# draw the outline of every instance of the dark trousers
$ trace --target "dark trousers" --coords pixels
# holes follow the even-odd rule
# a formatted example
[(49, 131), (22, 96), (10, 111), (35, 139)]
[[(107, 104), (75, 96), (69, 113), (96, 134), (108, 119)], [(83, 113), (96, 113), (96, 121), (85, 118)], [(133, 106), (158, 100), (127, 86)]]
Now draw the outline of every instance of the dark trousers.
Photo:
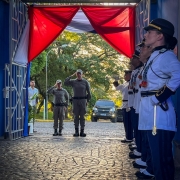
[(147, 142), (148, 144), (147, 139), (147, 134), (145, 130), (140, 130), (141, 134), (141, 157), (142, 161), (146, 162), (147, 156), (147, 149), (148, 147)]
[(141, 145), (142, 149), (141, 153), (142, 153), (141, 159), (146, 162), (147, 166), (146, 170), (151, 174), (155, 175), (154, 174), (154, 173), (152, 161), (150, 146), (149, 147), (147, 132), (148, 132), (147, 130), (143, 130), (142, 132), (141, 130), (142, 139), (142, 143)]
[(142, 131), (138, 130), (139, 116), (139, 114), (135, 113), (135, 109), (134, 108), (130, 108), (132, 109), (131, 112), (131, 118), (133, 126), (134, 133), (135, 143), (136, 141), (137, 151), (140, 152), (141, 152), (141, 140), (142, 142), (141, 137), (141, 132)]
[(156, 180), (174, 180), (174, 164), (172, 150), (172, 141), (174, 137), (175, 133), (176, 132), (164, 130), (157, 130), (157, 133), (154, 137), (152, 134), (152, 130), (148, 130), (147, 132), (147, 136), (151, 154), (153, 167), (154, 173)]
[(126, 112), (126, 108), (124, 108), (122, 109), (123, 113), (123, 120), (125, 132), (125, 136), (127, 140), (132, 140), (133, 138), (133, 131), (131, 117), (131, 112), (129, 111), (130, 112)]

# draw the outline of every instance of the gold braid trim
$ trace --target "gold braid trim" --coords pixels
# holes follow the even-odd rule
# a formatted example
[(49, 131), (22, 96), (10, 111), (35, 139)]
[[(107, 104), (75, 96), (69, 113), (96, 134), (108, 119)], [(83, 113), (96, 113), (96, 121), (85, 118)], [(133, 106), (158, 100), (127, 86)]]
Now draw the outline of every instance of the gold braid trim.
[(149, 24), (149, 26), (153, 27), (159, 30), (161, 30), (161, 27), (157, 26), (153, 24)]
[(165, 89), (169, 87), (165, 86), (163, 87), (156, 93), (156, 97), (157, 97), (164, 93)]

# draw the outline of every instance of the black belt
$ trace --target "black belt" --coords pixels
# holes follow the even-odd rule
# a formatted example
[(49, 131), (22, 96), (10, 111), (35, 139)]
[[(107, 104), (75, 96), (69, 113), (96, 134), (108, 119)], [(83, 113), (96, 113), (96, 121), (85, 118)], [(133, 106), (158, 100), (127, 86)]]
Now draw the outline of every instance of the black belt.
[(141, 91), (141, 97), (146, 97), (154, 95), (159, 91), (153, 90), (155, 91), (151, 90), (153, 91)]
[[(153, 90), (155, 91), (141, 91), (141, 97), (146, 97), (154, 95), (159, 91)], [(167, 102), (166, 101), (162, 103), (158, 103), (159, 106), (165, 111), (167, 111), (169, 108)]]
[(122, 100), (123, 102), (127, 102), (129, 100)]
[(128, 91), (128, 94), (135, 94), (131, 91)]
[(87, 99), (87, 97), (73, 97), (73, 99)]
[(68, 106), (64, 103), (56, 103), (58, 104), (54, 104), (54, 106)]

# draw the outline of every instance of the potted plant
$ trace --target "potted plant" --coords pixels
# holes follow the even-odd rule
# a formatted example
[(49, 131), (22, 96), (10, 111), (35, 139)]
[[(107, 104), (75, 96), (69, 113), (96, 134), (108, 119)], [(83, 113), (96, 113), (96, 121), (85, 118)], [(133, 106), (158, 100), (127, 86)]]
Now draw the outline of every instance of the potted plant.
[[(29, 114), (28, 115), (28, 125), (29, 133), (33, 133), (33, 123), (34, 125), (33, 121), (35, 118), (35, 116), (36, 106), (32, 106), (32, 100), (37, 99), (38, 95), (36, 92), (29, 100), (28, 109)], [(29, 127), (30, 125), (30, 129)]]
[(33, 108), (29, 103), (28, 105), (28, 136), (30, 132), (31, 134), (33, 130)]

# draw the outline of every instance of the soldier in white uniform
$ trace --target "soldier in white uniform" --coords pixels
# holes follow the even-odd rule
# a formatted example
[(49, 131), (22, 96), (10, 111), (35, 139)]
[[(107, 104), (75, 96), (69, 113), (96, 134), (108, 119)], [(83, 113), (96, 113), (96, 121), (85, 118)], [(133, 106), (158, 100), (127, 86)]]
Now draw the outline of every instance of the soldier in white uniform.
[[(152, 48), (150, 46), (146, 46), (144, 43), (145, 40), (143, 40), (138, 46), (140, 47), (140, 51), (139, 60), (144, 64), (141, 68), (139, 73), (138, 74), (136, 84), (136, 86), (139, 90), (136, 94), (134, 102), (134, 107), (136, 107), (136, 113), (139, 113), (139, 107), (141, 95), (141, 88), (138, 88), (141, 83), (142, 79), (142, 72), (152, 52)], [(135, 161), (133, 161), (133, 166), (136, 168), (141, 168), (145, 169), (146, 167), (146, 171), (149, 172), (153, 173), (153, 168), (151, 160), (150, 162), (151, 156), (149, 152), (148, 154), (149, 150), (147, 143), (147, 140), (146, 131), (142, 130), (140, 130), (141, 134), (141, 158), (135, 159)], [(138, 173), (139, 174), (141, 172), (137, 171), (136, 174)]]
[[(137, 149), (134, 149), (134, 147), (130, 147), (131, 151), (132, 149), (133, 151), (129, 153), (129, 157), (132, 158), (136, 158), (141, 157), (141, 134), (139, 130), (138, 129), (139, 114), (136, 111), (137, 106), (135, 102), (136, 98), (137, 94), (138, 96), (139, 88), (138, 79), (138, 75), (143, 64), (142, 63), (139, 59), (139, 51), (135, 50), (135, 52), (132, 57), (131, 60), (131, 64), (133, 65), (134, 69), (132, 72), (130, 83), (129, 92), (130, 92), (130, 89), (133, 93), (133, 99), (131, 109), (131, 116), (133, 125), (134, 135), (136, 146)], [(130, 93), (129, 97), (129, 100), (132, 96)]]
[(123, 103), (121, 108), (122, 110), (123, 116), (123, 120), (125, 132), (125, 136), (124, 140), (121, 140), (122, 143), (127, 143), (132, 142), (133, 138), (133, 131), (131, 117), (130, 108), (128, 106), (128, 91), (129, 83), (131, 76), (131, 72), (133, 71), (129, 70), (125, 70), (124, 72), (126, 73), (124, 75), (125, 83), (121, 84), (118, 83), (118, 81), (114, 81), (113, 83), (117, 91), (118, 89), (122, 94), (122, 99)]
[[(158, 180), (174, 180), (174, 165), (172, 151), (172, 141), (174, 137), (176, 129), (176, 117), (174, 108), (171, 97), (175, 92), (180, 85), (180, 63), (172, 50), (177, 43), (177, 39), (173, 37), (174, 33), (174, 26), (168, 21), (164, 19), (159, 18), (152, 21), (148, 26), (144, 28), (147, 32), (144, 36), (145, 38), (145, 45), (152, 47), (153, 51), (144, 69), (142, 74), (141, 93), (141, 98), (139, 110), (139, 130), (145, 130), (147, 134), (148, 144), (150, 148), (155, 179)], [(142, 179), (149, 179), (153, 177), (153, 175), (145, 170), (140, 173), (137, 176)]]

